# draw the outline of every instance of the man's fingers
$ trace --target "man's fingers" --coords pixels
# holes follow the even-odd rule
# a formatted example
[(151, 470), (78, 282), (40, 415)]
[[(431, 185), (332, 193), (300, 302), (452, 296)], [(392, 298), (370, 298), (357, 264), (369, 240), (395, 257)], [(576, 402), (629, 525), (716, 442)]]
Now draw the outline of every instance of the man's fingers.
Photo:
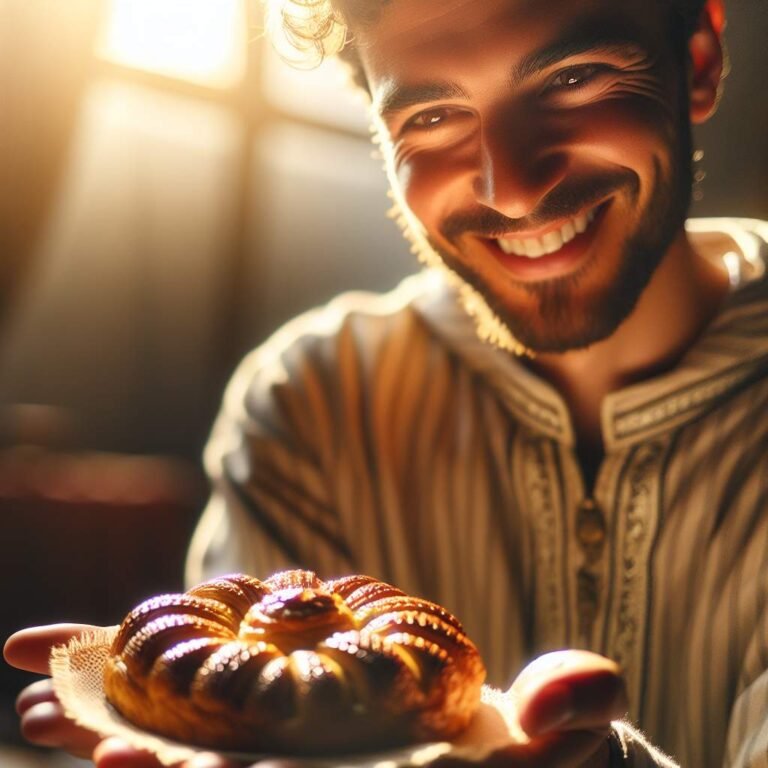
[(525, 670), (513, 687), (519, 697), (519, 723), (528, 736), (536, 737), (559, 730), (605, 730), (611, 721), (626, 714), (627, 700), (624, 681), (618, 666), (613, 662), (595, 654), (579, 651), (567, 651), (542, 657)]
[(62, 707), (57, 701), (44, 701), (28, 708), (21, 717), (21, 732), (28, 741), (39, 745), (60, 748), (82, 757), (89, 757), (100, 738), (94, 733), (78, 726), (65, 717)]
[(536, 690), (521, 704), (520, 723), (524, 731), (530, 736), (534, 737), (557, 730), (577, 730), (606, 729), (612, 720), (617, 719), (626, 713), (627, 704), (624, 681), (611, 672), (597, 672), (571, 677), (568, 681), (551, 683)]
[[(98, 744), (93, 753), (93, 760), (97, 768), (162, 768), (161, 762), (153, 754), (132, 747), (119, 738), (111, 737)], [(212, 752), (201, 752), (177, 765), (176, 768), (242, 768), (242, 764)], [(267, 768), (267, 763), (257, 765)]]
[(21, 717), (20, 728), (22, 735), (29, 741), (37, 745), (59, 748), (83, 758), (89, 758), (100, 737), (94, 733), (78, 726), (67, 718), (55, 694), (51, 679), (46, 679), (34, 683), (23, 690), (19, 695), (16, 702), (16, 709)]
[(74, 637), (89, 631), (93, 631), (98, 628), (91, 625), (66, 623), (34, 627), (19, 631), (10, 636), (6, 642), (3, 650), (5, 659), (10, 665), (23, 670), (39, 674), (49, 674), (49, 659), (51, 647), (56, 645), (65, 644)]
[(111, 737), (100, 742), (93, 751), (93, 760), (97, 768), (162, 768), (160, 761), (153, 755), (147, 752), (138, 750), (116, 737)]
[(32, 684), (23, 689), (18, 696), (16, 700), (16, 712), (20, 715), (22, 715), (33, 706), (40, 703), (47, 702), (55, 702), (57, 699), (50, 679), (45, 679)]

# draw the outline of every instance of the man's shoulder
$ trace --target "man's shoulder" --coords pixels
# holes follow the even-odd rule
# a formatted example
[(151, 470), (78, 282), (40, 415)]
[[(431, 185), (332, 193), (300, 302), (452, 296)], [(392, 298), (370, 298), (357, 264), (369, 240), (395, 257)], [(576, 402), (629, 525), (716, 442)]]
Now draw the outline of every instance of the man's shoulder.
[(426, 270), (405, 278), (394, 289), (384, 292), (360, 291), (348, 291), (340, 294), (325, 304), (303, 313), (285, 324), (254, 351), (251, 356), (262, 361), (278, 356), (315, 350), (325, 346), (337, 344), (342, 336), (352, 333), (354, 344), (368, 348), (400, 334), (417, 319), (429, 311), (430, 304), (443, 299), (448, 288), (437, 272)]
[(287, 323), (243, 359), (230, 384), (230, 395), (240, 399), (245, 393), (243, 389), (297, 381), (311, 369), (329, 376), (345, 365), (355, 365), (369, 369), (377, 364), (386, 351), (394, 346), (411, 346), (440, 345), (440, 341), (430, 330), (430, 323), (425, 321), (438, 305), (451, 301), (451, 290), (439, 274), (429, 269), (406, 278), (389, 292), (351, 291), (342, 293), (324, 305), (305, 312)]

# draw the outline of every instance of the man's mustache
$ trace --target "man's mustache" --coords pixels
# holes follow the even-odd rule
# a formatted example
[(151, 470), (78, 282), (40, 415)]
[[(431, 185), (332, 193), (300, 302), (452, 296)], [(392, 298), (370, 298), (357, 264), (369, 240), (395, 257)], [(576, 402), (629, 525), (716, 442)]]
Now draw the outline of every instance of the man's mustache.
[(547, 194), (534, 212), (522, 218), (510, 218), (491, 208), (481, 205), (471, 210), (458, 211), (446, 217), (439, 228), (440, 233), (446, 240), (453, 242), (460, 236), (467, 233), (488, 238), (493, 238), (544, 227), (549, 223), (566, 218), (572, 218), (603, 201), (620, 190), (628, 190), (632, 200), (638, 195), (638, 181), (636, 175), (629, 170), (625, 172), (612, 172), (564, 182)]

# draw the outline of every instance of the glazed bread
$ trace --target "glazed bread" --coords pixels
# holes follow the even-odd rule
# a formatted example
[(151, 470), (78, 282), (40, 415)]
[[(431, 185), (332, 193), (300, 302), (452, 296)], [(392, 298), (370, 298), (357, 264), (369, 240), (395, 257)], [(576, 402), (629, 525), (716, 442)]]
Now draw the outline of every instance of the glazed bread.
[(468, 725), (479, 703), (485, 672), (480, 656), (455, 617), (436, 604), (409, 596), (393, 586), (359, 574), (323, 583), (313, 572), (296, 570), (279, 573), (263, 581), (240, 574), (210, 580), (184, 593), (154, 597), (135, 608), (123, 621), (106, 664), (104, 684), (108, 701), (134, 725), (184, 742), (222, 750), (298, 754), (325, 754), (367, 750), (453, 737)]

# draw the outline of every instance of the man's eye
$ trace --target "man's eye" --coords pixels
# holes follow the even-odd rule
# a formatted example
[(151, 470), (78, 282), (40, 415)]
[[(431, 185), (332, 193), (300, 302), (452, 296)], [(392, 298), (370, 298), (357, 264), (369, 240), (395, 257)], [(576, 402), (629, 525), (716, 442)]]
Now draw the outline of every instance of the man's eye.
[(577, 89), (586, 85), (604, 68), (597, 65), (587, 64), (567, 68), (558, 72), (550, 82), (550, 87), (558, 89)]
[(443, 124), (451, 115), (453, 111), (447, 108), (435, 108), (417, 113), (406, 121), (404, 128), (426, 129), (427, 130), (435, 128)]

